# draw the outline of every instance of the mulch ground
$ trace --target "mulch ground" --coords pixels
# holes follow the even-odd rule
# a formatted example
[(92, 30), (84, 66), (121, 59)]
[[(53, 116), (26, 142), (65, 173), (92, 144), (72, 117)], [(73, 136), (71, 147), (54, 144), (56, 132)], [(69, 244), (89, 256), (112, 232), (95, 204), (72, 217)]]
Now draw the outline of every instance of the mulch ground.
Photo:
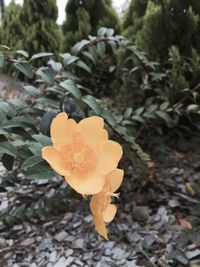
[[(6, 187), (4, 192), (0, 192), (1, 205), (0, 210), (11, 212), (16, 204), (31, 202), (30, 197), (46, 199), (37, 210), (41, 209), (41, 216), (33, 219), (30, 216), (29, 221), (19, 222), (10, 228), (0, 225), (0, 267), (30, 267), (45, 266), (50, 267), (83, 266), (100, 266), (155, 267), (164, 267), (173, 266), (177, 267), (188, 266), (195, 267), (200, 266), (200, 237), (199, 233), (200, 227), (200, 153), (195, 139), (191, 147), (178, 150), (168, 149), (166, 153), (152, 152), (155, 163), (155, 178), (142, 184), (144, 185), (137, 188), (133, 177), (134, 169), (129, 166), (126, 170), (126, 178), (121, 190), (121, 196), (120, 201), (116, 201), (118, 212), (113, 222), (108, 225), (110, 241), (105, 241), (95, 233), (90, 212), (88, 206), (88, 201), (76, 197), (71, 199), (68, 193), (63, 193), (68, 191), (67, 185), (59, 178), (34, 184), (19, 183), (15, 186)], [(49, 201), (54, 207), (44, 217), (42, 212), (49, 209)], [(61, 207), (62, 212), (53, 212)], [(60, 197), (59, 192), (63, 192)]]

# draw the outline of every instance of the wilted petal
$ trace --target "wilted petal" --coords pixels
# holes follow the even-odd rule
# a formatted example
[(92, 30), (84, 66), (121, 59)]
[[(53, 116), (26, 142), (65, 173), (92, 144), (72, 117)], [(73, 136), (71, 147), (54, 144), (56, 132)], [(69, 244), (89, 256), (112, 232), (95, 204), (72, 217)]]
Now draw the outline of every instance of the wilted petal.
[(107, 223), (112, 221), (115, 216), (115, 215), (117, 211), (117, 209), (115, 205), (114, 204), (110, 204), (102, 214), (103, 214), (103, 218), (104, 222), (105, 222)]
[(74, 136), (77, 124), (73, 119), (68, 119), (68, 117), (66, 113), (62, 112), (63, 113), (59, 113), (53, 120), (51, 126), (51, 137), (53, 144), (56, 148), (61, 149), (64, 145), (72, 140)]
[(59, 174), (63, 176), (68, 175), (70, 175), (70, 170), (66, 168), (66, 165), (63, 159), (60, 154), (54, 147), (50, 146), (45, 146), (47, 147), (42, 148), (42, 158), (44, 159), (50, 164), (51, 168)]
[(102, 203), (102, 196), (101, 192), (97, 194), (95, 194), (93, 195), (90, 202), (90, 207), (92, 214), (96, 214), (100, 212)]
[(96, 231), (107, 240), (108, 240), (108, 236), (106, 226), (105, 228), (105, 223), (104, 223), (102, 214), (95, 214), (94, 217), (94, 222)]

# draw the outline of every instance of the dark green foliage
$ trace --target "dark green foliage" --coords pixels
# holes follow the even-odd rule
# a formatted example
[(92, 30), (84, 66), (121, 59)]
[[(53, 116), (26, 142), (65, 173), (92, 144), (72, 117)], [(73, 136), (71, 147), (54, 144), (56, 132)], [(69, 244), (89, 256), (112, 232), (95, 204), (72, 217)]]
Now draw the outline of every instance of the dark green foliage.
[(142, 28), (143, 24), (143, 16), (144, 16), (146, 11), (147, 5), (148, 0), (131, 0), (129, 7), (126, 13), (125, 14), (123, 21), (123, 25), (124, 35), (132, 41), (135, 41), (137, 32)]
[(0, 35), (0, 43), (4, 45), (6, 45), (13, 49), (20, 49), (22, 46), (23, 41), (22, 40), (22, 26), (20, 20), (21, 9), (22, 9), (20, 5), (14, 3), (14, 1), (13, 1), (6, 7), (4, 16), (2, 22), (1, 30)]
[[(113, 29), (100, 28), (96, 37), (82, 41), (74, 46), (72, 54), (66, 53), (61, 55), (61, 63), (51, 60), (51, 66), (36, 66), (37, 62), (42, 63), (41, 58), (51, 56), (49, 53), (36, 53), (30, 60), (25, 50), (12, 54), (13, 61), (9, 61), (10, 51), (2, 47), (0, 62), (0, 69), (7, 61), (12, 65), (14, 70), (30, 78), (31, 84), (25, 85), (23, 99), (11, 99), (0, 102), (0, 154), (3, 164), (8, 170), (19, 171), (25, 175), (25, 183), (29, 184), (29, 178), (34, 183), (38, 179), (51, 179), (56, 175), (41, 157), (41, 147), (51, 144), (51, 140), (48, 136), (51, 121), (56, 114), (61, 111), (66, 111), (70, 117), (75, 119), (94, 115), (103, 117), (112, 139), (120, 142), (123, 146), (125, 158), (135, 165), (136, 161), (140, 163), (139, 168), (143, 170), (142, 178), (154, 178), (153, 163), (149, 155), (145, 153), (137, 143), (138, 137), (144, 136), (148, 143), (150, 134), (158, 135), (175, 132), (182, 134), (185, 129), (190, 133), (200, 128), (199, 120), (200, 116), (200, 85), (196, 86), (195, 82), (199, 76), (199, 67), (200, 58), (196, 50), (192, 49), (192, 58), (186, 58), (180, 55), (179, 49), (175, 46), (170, 46), (169, 58), (166, 63), (168, 69), (164, 69), (162, 65), (148, 59), (148, 57), (135, 46), (122, 37), (113, 35)], [(0, 214), (0, 219), (4, 219), (4, 224), (12, 225), (15, 218), (23, 220), (34, 216), (30, 209), (29, 202), (14, 209), (7, 212)], [(20, 178), (2, 177), (2, 188), (7, 185), (21, 182)], [(120, 64), (117, 60), (119, 52), (124, 52), (129, 54)], [(42, 209), (38, 205), (36, 211), (41, 213)], [(36, 204), (40, 203), (40, 199), (36, 199)], [(124, 93), (125, 97), (118, 98)], [(19, 53), (21, 58), (17, 57)]]
[(66, 7), (67, 21), (63, 24), (64, 40), (64, 51), (69, 51), (72, 46), (78, 41), (85, 38), (90, 34), (95, 35), (99, 27), (106, 27), (113, 28), (117, 34), (120, 32), (120, 23), (116, 13), (112, 7), (111, 1), (99, 0), (68, 0)]
[(145, 1), (133, 1), (130, 6), (124, 21), (124, 27), (126, 36), (132, 40), (136, 41), (137, 46), (141, 49), (147, 52), (150, 58), (164, 63), (168, 57), (169, 50), (172, 45), (177, 46), (181, 55), (186, 56), (191, 56), (193, 47), (200, 53), (199, 32), (200, 22), (199, 18), (200, 10), (200, 6), (199, 1), (179, 0), (169, 0), (163, 1), (151, 0)]
[(2, 18), (4, 15), (5, 5), (4, 0), (0, 0), (0, 17)]
[(24, 36), (23, 41), (23, 48), (33, 55), (36, 51), (41, 52), (47, 51), (57, 53), (60, 49), (61, 39), (61, 35), (59, 32), (57, 24), (56, 26), (56, 21), (58, 13), (57, 5), (55, 0), (42, 1), (38, 0), (24, 0), (23, 8), (21, 14), (21, 22), (23, 26), (23, 32)]

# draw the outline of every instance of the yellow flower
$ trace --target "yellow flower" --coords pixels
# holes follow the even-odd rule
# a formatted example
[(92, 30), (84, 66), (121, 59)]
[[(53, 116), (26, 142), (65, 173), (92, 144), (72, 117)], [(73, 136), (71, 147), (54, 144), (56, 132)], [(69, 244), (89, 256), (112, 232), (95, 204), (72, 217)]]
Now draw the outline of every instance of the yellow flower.
[(95, 194), (101, 191), (105, 182), (105, 176), (116, 168), (122, 155), (122, 147), (117, 143), (108, 139), (107, 131), (103, 129), (104, 125), (104, 120), (100, 117), (94, 116), (84, 119), (77, 123), (72, 119), (68, 119), (67, 113), (61, 112), (53, 120), (51, 126), (51, 137), (53, 145), (42, 148), (42, 156), (58, 174), (64, 176), (68, 184), (79, 193), (85, 195)]
[(106, 231), (105, 223), (111, 222), (113, 219), (116, 213), (117, 209), (115, 205), (111, 203), (111, 196), (119, 198), (119, 194), (114, 193), (119, 187), (121, 185), (124, 173), (124, 171), (120, 169), (116, 169), (106, 176), (105, 183), (103, 188), (101, 192), (94, 195), (92, 197), (90, 204), (90, 208), (93, 214), (95, 227), (98, 233), (108, 240), (107, 229)]

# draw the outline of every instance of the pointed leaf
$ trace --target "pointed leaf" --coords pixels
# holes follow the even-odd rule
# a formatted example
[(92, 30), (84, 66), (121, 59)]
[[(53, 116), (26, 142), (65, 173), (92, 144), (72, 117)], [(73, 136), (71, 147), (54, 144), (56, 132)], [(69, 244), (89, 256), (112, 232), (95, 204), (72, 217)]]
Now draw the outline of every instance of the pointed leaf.
[(15, 68), (21, 72), (26, 76), (31, 79), (33, 78), (33, 72), (31, 67), (29, 63), (24, 61), (25, 62), (17, 62), (13, 64)]

